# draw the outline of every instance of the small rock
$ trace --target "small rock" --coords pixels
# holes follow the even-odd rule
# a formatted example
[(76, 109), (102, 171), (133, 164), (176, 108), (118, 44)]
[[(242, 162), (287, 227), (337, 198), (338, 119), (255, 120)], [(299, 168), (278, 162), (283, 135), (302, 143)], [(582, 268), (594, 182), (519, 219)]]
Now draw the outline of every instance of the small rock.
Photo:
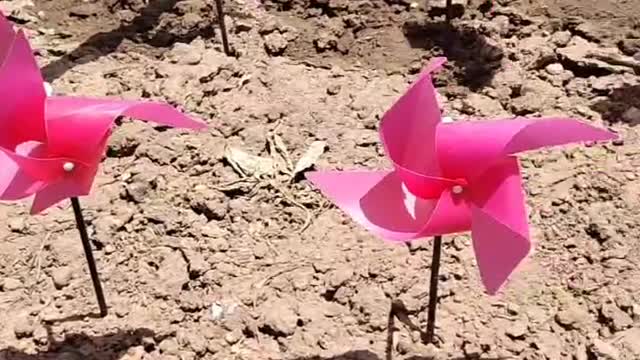
[(194, 41), (190, 44), (180, 43), (175, 43), (172, 49), (167, 55), (171, 62), (176, 63), (182, 65), (196, 65), (200, 63), (202, 59), (202, 55), (204, 51), (205, 43), (199, 39)]
[(224, 338), (225, 338), (225, 340), (229, 345), (233, 345), (237, 343), (242, 338), (242, 334), (241, 330), (237, 329), (227, 333)]
[(341, 87), (339, 84), (331, 84), (327, 89), (327, 94), (332, 95), (336, 95), (340, 93)]
[(265, 303), (262, 306), (262, 313), (264, 317), (264, 326), (268, 327), (274, 332), (283, 336), (289, 336), (294, 334), (296, 330), (298, 318), (297, 314), (293, 310), (292, 305), (289, 301), (282, 299), (278, 299), (278, 300)]
[(600, 311), (601, 311), (602, 316), (610, 322), (614, 331), (618, 332), (623, 330), (629, 327), (633, 324), (633, 321), (629, 315), (625, 312), (618, 308), (615, 304), (610, 303), (608, 304), (603, 304)]
[(264, 258), (268, 255), (269, 251), (269, 247), (264, 243), (260, 242), (253, 247), (253, 254), (256, 259), (260, 259)]
[(577, 67), (586, 71), (603, 70), (612, 73), (632, 73), (640, 68), (640, 63), (632, 57), (622, 55), (617, 48), (603, 48), (578, 36), (574, 36), (567, 47), (557, 49), (558, 55), (566, 61)]
[(14, 333), (17, 339), (32, 337), (31, 336), (33, 335), (35, 328), (32, 322), (27, 318), (23, 318), (18, 321), (19, 322), (14, 325)]
[(570, 41), (572, 36), (571, 32), (567, 31), (561, 31), (554, 33), (551, 37), (551, 42), (557, 46), (559, 47), (563, 47), (567, 45)]
[(8, 224), (9, 228), (12, 232), (21, 233), (25, 230), (26, 230), (26, 224), (24, 218), (20, 217), (13, 217), (9, 219), (8, 220)]
[(53, 270), (51, 275), (55, 288), (59, 290), (69, 285), (72, 278), (73, 273), (69, 267), (62, 267)]
[(286, 39), (283, 35), (278, 32), (274, 32), (265, 36), (264, 41), (265, 39), (265, 49), (269, 55), (275, 56), (277, 55), (281, 55), (287, 47), (288, 43)]
[(533, 342), (536, 347), (545, 355), (547, 359), (560, 359), (560, 355), (564, 347), (563, 346), (561, 338), (556, 334), (546, 331), (541, 331)]
[(592, 355), (594, 355), (596, 359), (601, 360), (618, 360), (620, 357), (619, 351), (614, 347), (612, 345), (605, 342), (599, 339), (595, 339), (592, 343), (589, 349)]
[(235, 32), (237, 33), (246, 32), (250, 31), (253, 27), (253, 23), (245, 19), (240, 19), (236, 20), (235, 28)]
[(208, 240), (209, 247), (213, 250), (217, 252), (226, 252), (230, 247), (229, 242), (224, 238), (213, 238)]
[(223, 237), (227, 235), (227, 231), (223, 229), (213, 221), (204, 225), (201, 229), (201, 233), (204, 237), (213, 238), (219, 238)]
[(317, 52), (323, 52), (327, 50), (331, 50), (336, 48), (338, 43), (337, 39), (335, 36), (322, 32), (314, 41)]
[(640, 109), (637, 108), (632, 106), (622, 114), (622, 116), (623, 120), (633, 126), (636, 125), (640, 124)]
[(463, 106), (462, 111), (469, 115), (482, 116), (496, 116), (505, 115), (505, 111), (502, 106), (500, 102), (485, 95), (474, 93), (472, 93), (463, 100)]
[(545, 69), (549, 74), (554, 75), (561, 75), (564, 71), (564, 67), (559, 63), (553, 63), (548, 65), (547, 65)]
[(344, 267), (331, 271), (328, 275), (328, 283), (327, 285), (333, 289), (337, 289), (348, 281), (354, 274), (353, 270), (351, 268)]
[(3, 291), (11, 291), (16, 290), (22, 287), (23, 285), (21, 281), (13, 278), (5, 278), (2, 283), (2, 287)]
[(597, 33), (597, 29), (592, 23), (588, 22), (584, 22), (576, 27), (574, 30), (575, 33), (583, 37), (584, 38), (594, 42), (599, 42), (600, 38), (599, 34)]
[(555, 317), (557, 323), (567, 328), (579, 330), (580, 329), (591, 321), (588, 311), (581, 306), (577, 305), (573, 305), (558, 312)]
[(221, 305), (215, 304), (214, 303), (211, 307), (210, 312), (211, 320), (216, 321), (222, 320), (224, 316), (224, 309)]
[(526, 322), (522, 321), (517, 321), (514, 323), (505, 331), (506, 335), (514, 339), (516, 339), (523, 338), (528, 332), (528, 326)]
[(632, 354), (634, 355), (634, 358), (639, 359), (640, 357), (640, 328), (637, 327), (627, 330), (620, 334), (621, 336), (621, 342), (626, 349)]
[(618, 45), (624, 54), (629, 56), (633, 56), (639, 52), (640, 50), (640, 39), (624, 39), (620, 41)]
[(521, 96), (516, 98), (512, 102), (513, 111), (517, 114), (522, 115), (530, 113), (535, 113), (540, 112), (556, 103), (557, 98), (562, 95), (562, 91), (545, 81), (538, 79), (533, 79), (531, 80), (526, 80), (522, 85), (521, 91)]
[(171, 355), (178, 355), (180, 351), (179, 346), (175, 338), (167, 338), (162, 341), (159, 345), (159, 347), (160, 351), (164, 354)]
[(41, 345), (45, 345), (48, 343), (49, 335), (46, 328), (43, 326), (39, 326), (34, 330), (33, 335), (33, 339), (36, 344)]

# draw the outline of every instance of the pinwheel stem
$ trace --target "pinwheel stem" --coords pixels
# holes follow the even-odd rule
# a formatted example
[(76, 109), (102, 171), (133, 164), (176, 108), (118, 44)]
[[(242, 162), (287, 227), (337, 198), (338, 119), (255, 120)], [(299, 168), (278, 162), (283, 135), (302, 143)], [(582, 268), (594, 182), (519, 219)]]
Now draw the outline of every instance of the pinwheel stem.
[(436, 311), (438, 297), (437, 293), (438, 289), (439, 272), (442, 244), (442, 236), (435, 236), (433, 243), (433, 252), (431, 266), (430, 282), (429, 299), (428, 310), (427, 327), (424, 342), (428, 344), (433, 343), (435, 331)]
[(221, 34), (224, 51), (227, 56), (231, 56), (231, 51), (229, 46), (224, 18), (223, 5), (223, 0), (216, 0), (216, 4), (218, 17), (218, 22)]
[(78, 198), (72, 196), (71, 201), (75, 217), (76, 223), (82, 242), (89, 268), (100, 311), (100, 316), (104, 318), (107, 314), (107, 307), (97, 269), (86, 227), (80, 204)]
[(446, 0), (446, 22), (449, 23), (453, 17), (453, 11), (452, 0)]

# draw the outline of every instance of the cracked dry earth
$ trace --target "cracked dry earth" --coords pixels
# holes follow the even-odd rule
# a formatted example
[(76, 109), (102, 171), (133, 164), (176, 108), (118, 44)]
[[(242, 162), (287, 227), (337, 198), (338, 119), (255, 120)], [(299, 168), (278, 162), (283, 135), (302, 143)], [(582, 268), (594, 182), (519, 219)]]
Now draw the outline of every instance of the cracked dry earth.
[[(0, 359), (281, 359), (285, 360), (478, 359), (640, 359), (640, 190), (638, 125), (640, 121), (640, 4), (635, 0), (496, 0), (492, 6), (478, 1), (454, 1), (456, 18), (450, 26), (443, 22), (443, 1), (375, 0), (227, 0), (224, 7), (235, 58), (222, 53), (213, 0), (1, 0), (0, 9), (27, 31), (45, 76), (60, 93), (162, 99), (208, 121), (211, 130), (197, 134), (156, 128), (125, 119), (114, 134), (92, 195), (82, 199), (111, 314), (98, 320), (95, 299), (70, 206), (29, 217), (27, 203), (0, 205)], [(364, 231), (329, 203), (304, 180), (304, 170), (388, 167), (375, 132), (381, 115), (405, 89), (428, 58), (444, 55), (451, 60), (435, 78), (447, 115), (458, 118), (524, 115), (572, 115), (619, 132), (625, 140), (610, 144), (540, 151), (522, 157), (531, 223), (537, 250), (498, 297), (483, 295), (468, 235), (446, 236), (441, 271), (437, 346), (426, 346), (406, 319), (424, 328), (431, 246), (429, 238), (406, 246), (387, 244)], [(389, 317), (392, 302), (403, 305), (397, 320)]]

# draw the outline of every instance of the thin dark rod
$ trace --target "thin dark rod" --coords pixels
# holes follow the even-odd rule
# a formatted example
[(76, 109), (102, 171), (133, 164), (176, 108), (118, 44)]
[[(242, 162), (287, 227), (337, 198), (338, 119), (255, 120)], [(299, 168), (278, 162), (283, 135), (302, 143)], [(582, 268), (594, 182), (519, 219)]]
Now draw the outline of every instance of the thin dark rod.
[(452, 0), (446, 0), (446, 21), (447, 23), (451, 21), (453, 17), (453, 11)]
[(75, 217), (76, 223), (82, 242), (89, 268), (100, 311), (100, 316), (105, 317), (108, 313), (105, 299), (100, 280), (98, 274), (95, 261), (93, 254), (81, 208), (78, 198), (72, 196), (71, 201)]
[(226, 27), (224, 19), (223, 5), (222, 0), (216, 0), (217, 13), (219, 28), (220, 28), (223, 45), (224, 51), (227, 56), (230, 56), (231, 54), (228, 41)]
[(428, 310), (427, 327), (425, 337), (425, 342), (428, 344), (433, 343), (434, 336), (435, 332), (436, 312), (438, 296), (437, 294), (438, 288), (439, 273), (442, 243), (442, 236), (435, 236), (433, 243), (433, 251), (431, 267), (430, 282), (429, 299)]

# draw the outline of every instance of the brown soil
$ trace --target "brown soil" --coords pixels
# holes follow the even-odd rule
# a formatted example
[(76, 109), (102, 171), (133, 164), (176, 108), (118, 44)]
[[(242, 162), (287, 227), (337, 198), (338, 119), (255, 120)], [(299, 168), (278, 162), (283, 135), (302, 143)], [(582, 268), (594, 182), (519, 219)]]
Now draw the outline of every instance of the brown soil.
[[(52, 210), (44, 216), (28, 216), (28, 203), (0, 205), (0, 359), (413, 359), (640, 359), (640, 188), (637, 125), (640, 121), (639, 51), (640, 34), (636, 28), (640, 5), (636, 0), (497, 0), (493, 7), (476, 0), (456, 9), (458, 17), (451, 26), (444, 23), (440, 8), (404, 0), (227, 0), (229, 35), (237, 57), (226, 57), (221, 50), (213, 0), (33, 0), (3, 0), (0, 8), (29, 33), (45, 75), (59, 93), (163, 99), (207, 120), (212, 129), (202, 134), (160, 130), (141, 123), (124, 121), (114, 135), (92, 195), (82, 200), (110, 309), (106, 319), (95, 318), (95, 299), (70, 207)], [(445, 236), (438, 314), (438, 346), (422, 345), (419, 332), (398, 319), (409, 319), (424, 329), (431, 247), (429, 239), (406, 246), (387, 244), (358, 227), (291, 170), (315, 140), (328, 145), (316, 168), (373, 168), (387, 165), (375, 132), (381, 114), (401, 94), (427, 59), (441, 54), (451, 60), (435, 80), (451, 117), (571, 114), (620, 132), (626, 140), (612, 144), (544, 151), (523, 156), (533, 237), (538, 249), (497, 298), (483, 294), (468, 235)], [(251, 177), (252, 167), (224, 148), (228, 146), (258, 156), (263, 175)], [(402, 316), (389, 318), (392, 301), (403, 304)]]

